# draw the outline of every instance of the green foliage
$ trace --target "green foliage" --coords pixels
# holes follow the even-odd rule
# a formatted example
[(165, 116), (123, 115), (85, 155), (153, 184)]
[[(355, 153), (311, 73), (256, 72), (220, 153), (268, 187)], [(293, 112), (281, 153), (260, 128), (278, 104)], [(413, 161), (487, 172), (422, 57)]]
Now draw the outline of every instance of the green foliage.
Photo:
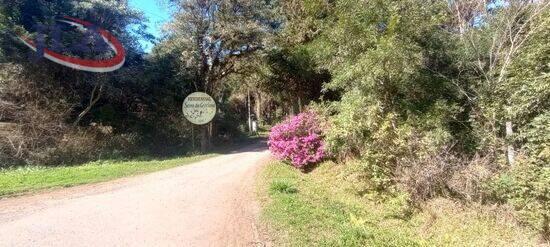
[(545, 14), (536, 20), (540, 23), (539, 28), (535, 30), (525, 46), (521, 49), (520, 53), (511, 66), (509, 77), (503, 85), (501, 91), (502, 95), (506, 100), (507, 118), (515, 120), (518, 136), (517, 140), (527, 152), (530, 158), (540, 160), (536, 162), (540, 165), (549, 164), (550, 158), (549, 151), (550, 133), (550, 48), (547, 43), (550, 38), (550, 10), (547, 10)]
[[(421, 116), (428, 116), (427, 112), (437, 104), (450, 105), (445, 101), (452, 100), (453, 95), (445, 92), (452, 89), (448, 82), (429, 72), (431, 62), (437, 62), (439, 58), (429, 55), (439, 52), (446, 53), (441, 49), (445, 40), (429, 41), (440, 46), (433, 47), (425, 42), (426, 34), (438, 39), (437, 35), (429, 32), (442, 32), (435, 28), (438, 24), (437, 14), (442, 15), (442, 10), (432, 6), (418, 9), (416, 4), (410, 1), (396, 3), (379, 1), (359, 7), (352, 3), (344, 1), (338, 4), (339, 21), (327, 33), (324, 44), (328, 44), (329, 50), (328, 56), (335, 56), (340, 58), (331, 60), (330, 67), (334, 77), (332, 81), (327, 87), (330, 89), (343, 90), (344, 94), (340, 102), (335, 103), (336, 114), (334, 118), (336, 136), (344, 132), (344, 139), (348, 139), (353, 146), (346, 149), (361, 151), (360, 143), (368, 143), (364, 140), (377, 134), (371, 133), (380, 130), (395, 131), (400, 123), (411, 118), (427, 122), (442, 122), (446, 115), (424, 120)], [(378, 133), (382, 136), (388, 133)], [(434, 18), (429, 14), (435, 14)]]
[(263, 48), (267, 38), (270, 34), (269, 30), (271, 22), (270, 13), (272, 3), (268, 1), (259, 1), (241, 0), (231, 1), (225, 0), (200, 2), (188, 0), (175, 1), (181, 10), (176, 14), (172, 23), (168, 39), (175, 44), (184, 56), (180, 57), (180, 73), (188, 74), (194, 81), (195, 90), (202, 90), (207, 93), (217, 96), (224, 87), (225, 78), (230, 75), (242, 70), (239, 61), (245, 60), (259, 50)]
[(512, 169), (502, 174), (488, 185), (493, 197), (500, 201), (509, 203), (515, 207), (518, 211), (522, 220), (534, 226), (548, 236), (550, 233), (550, 189), (548, 185), (550, 184), (550, 166), (542, 167), (534, 164), (529, 160), (522, 160)]
[(540, 25), (533, 33), (512, 64), (508, 78), (503, 84), (499, 91), (504, 100), (505, 114), (507, 119), (513, 119), (518, 133), (512, 141), (517, 144), (523, 154), (515, 167), (499, 176), (490, 186), (495, 197), (500, 201), (510, 203), (518, 209), (523, 220), (529, 223), (549, 236), (550, 232), (550, 174), (550, 51), (547, 42), (550, 37), (550, 11), (547, 11), (535, 21)]
[(377, 1), (366, 3), (355, 3), (347, 1), (337, 1), (336, 8), (337, 21), (328, 27), (318, 40), (313, 42), (312, 47), (323, 46), (318, 56), (329, 61), (327, 66), (333, 75), (333, 80), (325, 87), (329, 90), (337, 90), (343, 92), (341, 100), (333, 103), (328, 114), (331, 128), (326, 137), (329, 150), (341, 159), (352, 157), (360, 158), (365, 165), (365, 172), (374, 183), (377, 190), (390, 188), (395, 181), (395, 176), (402, 167), (413, 165), (407, 162), (417, 159), (427, 161), (440, 154), (436, 151), (452, 145), (454, 135), (460, 135), (461, 128), (453, 125), (460, 113), (458, 92), (451, 82), (443, 75), (453, 73), (448, 67), (436, 67), (435, 65), (449, 61), (453, 47), (448, 33), (438, 27), (445, 22), (446, 13), (443, 5), (435, 4), (426, 6), (414, 1)]
[[(358, 159), (361, 166), (357, 173), (369, 182), (365, 183), (365, 190), (393, 191), (398, 184), (407, 191), (411, 199), (416, 202), (439, 196), (453, 196), (464, 199), (483, 198), (482, 184), (506, 167), (506, 145), (514, 145), (518, 151), (527, 157), (523, 162), (530, 165), (513, 181), (531, 181), (536, 184), (544, 184), (546, 167), (549, 163), (549, 119), (550, 98), (549, 67), (550, 52), (547, 42), (550, 37), (548, 4), (515, 3), (508, 6), (470, 5), (457, 1), (368, 1), (341, 1), (306, 1), (300, 5), (293, 1), (285, 1), (286, 6), (301, 6), (286, 14), (288, 24), (282, 33), (299, 42), (282, 42), (295, 49), (307, 50), (321, 68), (330, 71), (331, 81), (324, 86), (324, 92), (334, 91), (342, 95), (339, 100), (322, 104), (323, 111), (331, 124), (325, 138), (328, 150), (340, 160)], [(527, 219), (538, 226), (545, 218), (541, 201), (547, 200), (543, 191), (537, 190), (535, 184), (519, 186), (531, 192), (521, 195), (511, 191), (500, 193), (500, 197), (508, 194), (510, 203), (518, 206), (517, 200), (529, 201), (539, 206), (526, 206), (523, 211), (538, 216), (537, 220)], [(505, 137), (504, 126), (505, 121), (512, 121), (516, 135), (512, 137)]]

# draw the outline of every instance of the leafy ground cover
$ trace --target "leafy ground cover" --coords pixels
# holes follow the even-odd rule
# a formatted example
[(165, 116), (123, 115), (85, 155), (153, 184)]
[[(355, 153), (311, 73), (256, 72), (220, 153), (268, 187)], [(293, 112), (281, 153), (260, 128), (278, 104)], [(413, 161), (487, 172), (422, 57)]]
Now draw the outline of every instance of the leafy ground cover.
[(382, 198), (358, 190), (359, 186), (350, 170), (353, 166), (324, 163), (309, 173), (303, 173), (281, 162), (272, 162), (259, 177), (258, 189), (262, 202), (262, 220), (274, 242), (275, 246), (535, 246), (540, 243), (535, 232), (522, 227), (516, 224), (510, 211), (505, 209), (474, 204), (466, 206), (448, 199), (439, 198), (428, 201), (423, 210), (409, 211), (406, 206), (405, 197), (397, 196)]

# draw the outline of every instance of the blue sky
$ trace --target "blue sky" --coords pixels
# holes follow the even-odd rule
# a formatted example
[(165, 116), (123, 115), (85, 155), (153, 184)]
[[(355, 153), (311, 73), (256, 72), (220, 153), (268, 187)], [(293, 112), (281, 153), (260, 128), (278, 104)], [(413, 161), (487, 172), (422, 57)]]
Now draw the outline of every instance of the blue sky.
[[(130, 0), (129, 2), (130, 6), (135, 8), (143, 12), (148, 19), (147, 23), (149, 32), (157, 37), (161, 37), (161, 31), (162, 25), (169, 21), (171, 17), (169, 9), (167, 5), (162, 3), (162, 0)], [(142, 42), (145, 48), (145, 52), (149, 52), (152, 47), (152, 44), (148, 42)]]

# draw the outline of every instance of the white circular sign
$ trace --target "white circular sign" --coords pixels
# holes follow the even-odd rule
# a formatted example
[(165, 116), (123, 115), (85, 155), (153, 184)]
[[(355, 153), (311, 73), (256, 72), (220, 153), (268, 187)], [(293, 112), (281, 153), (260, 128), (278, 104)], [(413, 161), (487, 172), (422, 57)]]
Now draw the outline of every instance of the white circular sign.
[(214, 117), (216, 113), (216, 103), (212, 97), (205, 93), (199, 92), (195, 92), (186, 97), (183, 103), (183, 113), (186, 119), (192, 123), (198, 125), (203, 125), (209, 123)]

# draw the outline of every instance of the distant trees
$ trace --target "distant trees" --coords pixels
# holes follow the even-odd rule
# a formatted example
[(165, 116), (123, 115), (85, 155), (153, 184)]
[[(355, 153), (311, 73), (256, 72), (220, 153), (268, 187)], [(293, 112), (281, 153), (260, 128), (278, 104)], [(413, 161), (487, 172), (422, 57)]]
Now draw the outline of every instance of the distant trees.
[[(217, 98), (221, 92), (222, 86), (228, 76), (236, 72), (242, 71), (241, 62), (252, 54), (265, 47), (267, 36), (272, 32), (269, 9), (271, 5), (270, 1), (261, 1), (241, 0), (237, 1), (215, 0), (181, 0), (176, 2), (178, 10), (174, 20), (170, 25), (170, 37), (179, 49), (181, 53), (181, 64), (180, 71), (190, 76), (195, 86), (195, 90), (202, 91)], [(211, 146), (212, 126), (202, 126), (201, 131), (201, 150), (205, 151)]]
[[(254, 60), (250, 67), (248, 75), (239, 75), (245, 80), (251, 79), (257, 90), (263, 92), (267, 99), (264, 105), (269, 108), (269, 120), (280, 120), (288, 115), (294, 115), (304, 110), (306, 105), (313, 101), (319, 102), (322, 96), (326, 99), (332, 99), (337, 98), (337, 93), (332, 92), (328, 93), (322, 91), (322, 85), (330, 80), (330, 74), (316, 59), (317, 52), (311, 46), (307, 46), (319, 33), (323, 25), (322, 19), (330, 18), (329, 11), (331, 4), (326, 1), (279, 1), (274, 12), (275, 20), (273, 24), (276, 31), (272, 37), (271, 46), (267, 47), (266, 52)], [(312, 19), (308, 14), (315, 15)]]
[(312, 57), (307, 50), (298, 48), (290, 50), (286, 49), (274, 49), (267, 55), (265, 62), (268, 66), (269, 71), (264, 84), (259, 86), (274, 95), (277, 95), (282, 102), (288, 102), (283, 105), (288, 113), (295, 114), (305, 110), (305, 106), (312, 101), (320, 99), (321, 95), (322, 85), (330, 80), (330, 74), (325, 70), (320, 69)]

